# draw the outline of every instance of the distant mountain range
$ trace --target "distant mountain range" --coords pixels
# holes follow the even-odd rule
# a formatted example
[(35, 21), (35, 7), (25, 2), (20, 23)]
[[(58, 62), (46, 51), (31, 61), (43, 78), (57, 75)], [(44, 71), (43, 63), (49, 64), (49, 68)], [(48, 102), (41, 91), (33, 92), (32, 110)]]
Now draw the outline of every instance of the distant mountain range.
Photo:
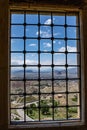
[[(26, 73), (25, 72), (26, 78), (26, 79), (29, 78), (27, 79), (32, 79), (33, 78), (38, 79), (38, 72), (36, 70), (32, 70), (30, 69), (25, 71)], [(11, 74), (11, 78), (18, 78), (16, 79), (24, 77), (24, 70), (15, 70), (17, 71), (12, 71)], [(66, 76), (66, 70), (62, 69), (57, 70), (59, 69), (55, 70), (54, 71), (54, 78), (55, 78), (59, 77), (57, 78), (61, 77), (62, 78)], [(46, 79), (52, 78), (52, 72), (49, 70), (44, 70), (46, 71), (42, 70), (40, 73), (41, 77), (41, 79), (48, 78)], [(67, 71), (68, 76), (71, 77), (77, 77), (78, 75), (78, 69), (76, 68), (69, 68)]]
[[(12, 72), (13, 74), (18, 73), (24, 73), (24, 70), (17, 70)], [(36, 71), (30, 70), (25, 71), (28, 73), (32, 73)]]
[[(77, 74), (78, 70), (77, 68), (69, 68), (68, 70), (67, 68), (67, 72), (70, 74)], [(62, 74), (66, 73), (66, 70), (55, 70), (55, 73)]]

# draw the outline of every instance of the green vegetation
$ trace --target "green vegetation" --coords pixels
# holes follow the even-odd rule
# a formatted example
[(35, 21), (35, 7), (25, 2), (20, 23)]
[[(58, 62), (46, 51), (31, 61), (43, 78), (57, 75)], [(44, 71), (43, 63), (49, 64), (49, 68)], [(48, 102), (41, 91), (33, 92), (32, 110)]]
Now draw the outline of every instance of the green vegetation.
[(76, 95), (75, 97), (72, 98), (72, 101), (77, 102), (78, 99)]
[(68, 109), (68, 112), (71, 113), (77, 113), (77, 108), (76, 107), (72, 107)]
[(26, 109), (25, 113), (30, 117), (33, 119), (38, 119), (38, 109), (36, 108), (28, 108), (30, 109)]
[(14, 120), (20, 120), (17, 116)]
[(56, 106), (60, 105), (60, 101), (58, 101), (54, 100), (54, 107), (58, 107)]
[[(26, 103), (32, 102), (37, 100), (38, 99), (33, 96), (27, 96), (26, 99)], [(24, 103), (24, 98), (20, 97), (17, 99), (18, 104), (19, 103)]]
[(68, 118), (77, 118), (78, 116), (78, 108), (76, 107), (72, 107), (68, 109)]
[[(40, 116), (42, 120), (44, 117), (44, 116), (49, 117), (51, 117), (51, 111), (49, 107), (48, 102), (44, 100), (41, 100), (40, 105), (41, 107), (40, 112)], [(28, 116), (34, 119), (38, 119), (39, 114), (38, 111), (39, 113), (38, 109), (34, 103), (30, 105), (29, 108), (25, 111)]]
[(66, 119), (66, 108), (64, 107), (65, 108), (59, 107), (61, 108), (55, 108), (54, 111), (54, 119), (57, 120)]
[[(26, 114), (30, 117), (35, 120), (38, 120), (39, 118), (39, 113), (40, 115), (40, 119), (43, 120), (52, 120), (53, 112), (53, 107), (52, 109), (53, 101), (52, 94), (42, 94), (40, 98), (40, 107), (39, 106), (38, 95), (38, 82), (34, 81), (27, 81), (27, 93), (31, 93), (33, 94), (31, 95), (26, 95), (26, 103), (27, 109), (25, 111)], [(54, 94), (54, 119), (57, 120), (66, 119), (67, 114), (66, 102), (66, 95), (62, 94), (62, 96), (60, 96), (56, 94)], [(68, 118), (77, 118), (79, 116), (78, 111), (78, 107), (71, 107), (69, 106), (77, 105), (78, 101), (78, 93), (74, 93), (72, 94), (69, 95), (68, 105), (69, 103), (68, 114)], [(24, 96), (22, 95), (13, 95), (15, 96), (11, 96), (11, 102), (12, 100), (11, 106), (14, 108), (17, 108), (21, 106), (23, 107), (24, 101)], [(40, 87), (40, 91), (43, 93), (48, 93), (52, 92), (52, 88), (51, 83), (50, 81), (41, 81)], [(56, 81), (55, 80), (54, 85), (55, 92), (61, 92), (62, 90), (65, 91), (65, 87), (64, 85), (65, 83), (61, 81), (60, 82)], [(15, 117), (11, 119), (19, 120), (20, 116), (17, 111), (16, 109), (12, 109), (11, 111), (13, 117)], [(18, 86), (15, 90), (12, 88), (16, 94), (16, 89), (19, 94), (23, 91), (22, 90), (21, 86), (17, 85)], [(75, 92), (76, 86), (72, 88), (73, 82), (70, 81), (70, 86), (71, 86), (69, 91), (71, 92)], [(37, 93), (36, 95), (32, 93), (36, 93)], [(14, 115), (18, 115), (17, 116), (13, 116)], [(39, 109), (39, 107), (40, 108), (40, 112)], [(62, 106), (64, 107), (61, 107)]]
[(49, 110), (49, 104), (48, 106), (47, 101), (43, 101), (43, 99), (40, 103), (41, 107), (41, 113), (44, 115), (48, 115), (50, 113)]
[[(50, 108), (49, 103), (50, 103), (50, 99), (48, 104), (48, 101), (44, 100), (41, 100), (40, 103), (41, 108), (40, 109), (40, 117), (42, 120), (45, 119), (52, 119), (52, 108)], [(54, 105), (56, 108), (54, 110), (54, 119), (66, 119), (66, 107), (62, 108), (57, 108), (59, 104), (55, 99), (54, 101)], [(39, 111), (36, 105), (34, 104), (32, 104), (28, 107), (30, 108), (26, 110), (26, 114), (30, 117), (35, 120), (38, 120), (39, 112)], [(75, 107), (70, 107), (68, 110), (68, 117), (71, 118), (75, 118), (73, 117), (77, 116), (78, 109)]]

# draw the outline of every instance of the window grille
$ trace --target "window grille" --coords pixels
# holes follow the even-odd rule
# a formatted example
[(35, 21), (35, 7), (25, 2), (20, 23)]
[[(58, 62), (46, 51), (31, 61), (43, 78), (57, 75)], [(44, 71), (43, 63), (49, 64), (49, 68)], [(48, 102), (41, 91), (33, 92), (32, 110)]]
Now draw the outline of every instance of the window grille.
[(61, 12), (39, 11), (14, 11), (12, 10), (10, 14), (10, 66), (9, 64), (10, 70), (10, 124), (20, 124), (21, 122), (25, 124), (31, 122), (31, 123), (40, 122), (46, 122), (48, 121), (53, 122), (57, 121), (58, 122), (66, 122), (75, 121), (81, 120), (81, 61), (80, 38), (80, 29), (79, 12)]

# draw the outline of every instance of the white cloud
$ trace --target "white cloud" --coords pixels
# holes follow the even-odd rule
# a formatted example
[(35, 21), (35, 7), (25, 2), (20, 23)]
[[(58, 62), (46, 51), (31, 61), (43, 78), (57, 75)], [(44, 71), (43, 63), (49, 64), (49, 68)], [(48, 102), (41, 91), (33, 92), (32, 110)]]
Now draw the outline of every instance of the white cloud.
[(58, 51), (60, 52), (64, 52), (65, 51), (65, 47), (61, 47)]
[(67, 46), (67, 50), (70, 52), (76, 52), (76, 47), (73, 47)]
[(55, 33), (54, 32), (54, 36), (57, 36), (62, 34), (59, 32)]
[(12, 65), (22, 65), (24, 63), (23, 60), (20, 60), (12, 59), (11, 62)]
[(49, 30), (45, 31), (41, 31), (40, 33), (42, 38), (43, 37), (47, 38), (51, 37), (51, 34)]
[[(41, 31), (40, 29), (40, 32), (41, 37), (47, 38), (51, 37), (51, 33), (50, 30), (45, 31)], [(37, 35), (40, 33), (38, 32), (36, 32), (36, 36)]]
[[(48, 19), (43, 23), (49, 25), (50, 25), (52, 21), (50, 18)], [(53, 18), (53, 22), (55, 19), (56, 18)]]
[(56, 43), (60, 45), (61, 43), (61, 41), (56, 42), (58, 41), (53, 41), (54, 45)]
[(37, 62), (38, 61), (32, 60), (26, 60), (26, 64), (30, 65), (34, 65), (35, 64), (36, 66)]
[[(40, 34), (41, 36), (42, 37), (47, 38), (51, 37), (51, 31), (48, 29), (49, 30), (45, 31), (40, 30), (40, 32), (36, 32), (36, 35)], [(58, 33), (54, 33), (54, 36), (58, 36), (62, 34), (59, 32)]]
[(36, 44), (32, 44), (34, 43), (28, 45), (30, 46), (33, 47), (31, 46), (36, 46)]
[[(68, 53), (69, 52), (76, 52), (76, 47), (67, 46)], [(59, 50), (59, 52), (64, 52), (65, 51), (65, 47), (61, 47)]]
[(46, 47), (50, 48), (51, 46), (51, 44), (49, 43), (43, 43), (44, 47)]
[[(23, 60), (12, 60), (11, 63), (13, 65), (23, 65)], [(61, 59), (55, 60), (54, 63), (56, 65), (61, 65), (65, 64), (65, 59), (64, 61), (61, 57)], [(37, 61), (33, 60), (26, 60), (26, 64), (29, 65), (36, 65), (37, 63)], [(41, 61), (42, 66), (43, 65), (51, 65), (52, 64), (51, 60), (47, 59), (49, 60)], [(19, 70), (23, 67), (12, 67), (13, 70)], [(46, 70), (46, 67), (45, 68)], [(32, 69), (33, 69), (33, 68), (32, 67)]]
[[(15, 59), (11, 60), (11, 64), (14, 65), (23, 65), (24, 61), (22, 60), (13, 60)], [(26, 60), (26, 64), (30, 65), (34, 65), (35, 64), (36, 66), (37, 62), (38, 61), (32, 60)]]
[(47, 19), (49, 20), (46, 20), (44, 24), (50, 25), (51, 23), (51, 19)]

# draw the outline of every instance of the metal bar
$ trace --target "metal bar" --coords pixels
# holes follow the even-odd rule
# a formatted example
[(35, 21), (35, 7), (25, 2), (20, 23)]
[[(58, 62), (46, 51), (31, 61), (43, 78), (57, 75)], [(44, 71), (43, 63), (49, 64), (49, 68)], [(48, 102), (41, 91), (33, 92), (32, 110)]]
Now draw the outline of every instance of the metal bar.
[[(54, 121), (54, 82), (52, 80), (52, 106), (53, 104), (52, 111), (52, 118)], [(54, 49), (53, 44), (53, 40), (52, 41), (51, 39), (52, 46), (52, 50), (51, 55), (52, 53), (52, 67), (51, 65), (52, 69), (52, 79), (54, 79), (54, 54), (53, 56), (54, 52), (54, 51), (53, 47)], [(53, 39), (53, 20), (52, 11), (51, 13), (51, 29), (52, 39)]]
[(66, 70), (66, 106), (67, 104), (66, 109), (66, 117), (68, 121), (68, 71), (67, 66), (68, 68), (67, 57), (67, 51), (68, 53), (67, 48), (67, 19), (66, 21), (67, 14), (65, 12), (65, 47), (66, 53), (65, 51), (66, 59), (66, 68), (65, 66)]
[[(41, 55), (40, 50), (40, 16), (38, 11), (38, 26), (39, 24), (38, 29), (38, 75), (39, 87), (39, 92), (40, 94), (40, 66), (41, 68), (40, 61), (40, 53)], [(38, 106), (39, 112), (39, 122), (41, 119), (41, 114), (40, 116), (41, 111), (40, 106), (40, 97), (41, 99), (40, 95), (39, 93), (39, 107)]]

